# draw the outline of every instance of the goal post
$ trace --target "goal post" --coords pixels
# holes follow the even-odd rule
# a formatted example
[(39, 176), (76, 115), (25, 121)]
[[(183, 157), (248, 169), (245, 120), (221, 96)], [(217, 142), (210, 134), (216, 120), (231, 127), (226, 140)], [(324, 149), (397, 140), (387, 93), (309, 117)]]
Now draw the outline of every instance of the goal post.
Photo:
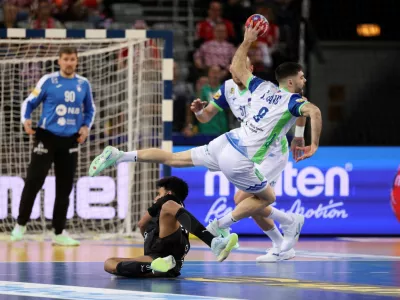
[[(105, 237), (132, 236), (136, 229), (136, 225), (141, 216), (152, 203), (156, 188), (155, 183), (158, 178), (171, 175), (170, 167), (153, 164), (135, 164), (123, 163), (114, 168), (107, 169), (100, 176), (93, 178), (87, 176), (90, 163), (107, 145), (113, 145), (124, 151), (153, 147), (172, 151), (172, 131), (173, 109), (172, 91), (173, 69), (173, 35), (172, 31), (152, 30), (109, 30), (95, 29), (79, 30), (57, 29), (35, 30), (15, 29), (0, 29), (0, 232), (9, 234), (15, 224), (21, 195), (34, 140), (26, 134), (20, 121), (20, 110), (22, 103), (29, 95), (41, 76), (58, 70), (57, 60), (59, 49), (63, 46), (75, 46), (78, 50), (78, 74), (88, 78), (92, 88), (96, 110), (96, 116), (88, 139), (80, 148), (74, 188), (70, 196), (66, 230), (79, 236), (98, 236)], [(50, 170), (42, 190), (38, 193), (28, 226), (28, 233), (46, 235), (50, 231), (55, 192), (54, 172)], [(40, 114), (40, 107), (32, 115), (33, 123), (37, 124)]]

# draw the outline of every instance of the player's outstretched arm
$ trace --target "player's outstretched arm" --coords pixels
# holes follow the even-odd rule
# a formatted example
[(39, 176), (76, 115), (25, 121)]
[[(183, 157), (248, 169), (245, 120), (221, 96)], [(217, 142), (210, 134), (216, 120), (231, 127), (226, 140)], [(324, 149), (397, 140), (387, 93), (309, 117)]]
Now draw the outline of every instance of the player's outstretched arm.
[(206, 101), (202, 101), (199, 99), (195, 99), (191, 104), (190, 110), (191, 108), (191, 110), (195, 115), (198, 121), (202, 123), (206, 123), (210, 121), (218, 112), (218, 109), (213, 105), (209, 105), (204, 108), (204, 107), (207, 103)]
[(296, 162), (306, 159), (310, 157), (317, 151), (319, 144), (320, 135), (322, 130), (322, 118), (320, 110), (317, 106), (308, 102), (301, 106), (300, 110), (302, 115), (306, 117), (310, 117), (311, 121), (311, 145), (306, 147), (297, 147), (298, 150), (304, 151), (304, 154), (300, 157), (297, 158)]
[(242, 43), (237, 50), (233, 58), (231, 67), (232, 71), (240, 80), (246, 87), (249, 79), (251, 78), (252, 74), (246, 67), (247, 54), (252, 43), (257, 40), (258, 34), (261, 28), (259, 27), (260, 23), (258, 23), (253, 29), (253, 23), (251, 22), (250, 26), (245, 29), (244, 39)]

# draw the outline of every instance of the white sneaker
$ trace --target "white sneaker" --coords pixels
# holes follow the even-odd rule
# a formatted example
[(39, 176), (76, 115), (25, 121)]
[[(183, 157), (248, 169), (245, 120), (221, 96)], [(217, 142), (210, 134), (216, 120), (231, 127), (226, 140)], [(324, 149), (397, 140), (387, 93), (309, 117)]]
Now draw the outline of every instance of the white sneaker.
[(166, 257), (160, 257), (154, 260), (151, 264), (151, 269), (155, 271), (165, 273), (172, 269), (176, 266), (176, 262), (173, 256), (171, 255), (170, 255)]
[(283, 260), (288, 260), (295, 257), (295, 250), (293, 249), (288, 250), (290, 251), (284, 252), (280, 252), (280, 248), (278, 247), (273, 247), (267, 250), (267, 254), (260, 256), (256, 258), (256, 261), (260, 263), (271, 263)]
[(211, 245), (211, 249), (214, 254), (219, 262), (223, 261), (227, 258), (234, 247), (234, 246), (238, 241), (238, 235), (234, 233), (233, 233), (228, 236), (229, 237), (222, 238), (224, 237), (215, 237), (212, 241)]
[(26, 226), (21, 226), (23, 225), (16, 224), (16, 225), (11, 233), (11, 241), (18, 241), (22, 240), (24, 235), (26, 231)]
[[(217, 236), (215, 237), (221, 236), (225, 238), (229, 236), (230, 234), (231, 228), (219, 228), (217, 219), (215, 219), (209, 223), (206, 228), (212, 235)], [(239, 243), (237, 243), (234, 245), (234, 249), (238, 249), (239, 247)]]
[(287, 225), (282, 225), (282, 230), (284, 234), (283, 243), (282, 241), (281, 248), (281, 252), (286, 252), (293, 248), (297, 241), (298, 241), (299, 237), (302, 227), (304, 224), (304, 216), (300, 214), (295, 214), (291, 213), (289, 214), (293, 217), (293, 221), (291, 224)]

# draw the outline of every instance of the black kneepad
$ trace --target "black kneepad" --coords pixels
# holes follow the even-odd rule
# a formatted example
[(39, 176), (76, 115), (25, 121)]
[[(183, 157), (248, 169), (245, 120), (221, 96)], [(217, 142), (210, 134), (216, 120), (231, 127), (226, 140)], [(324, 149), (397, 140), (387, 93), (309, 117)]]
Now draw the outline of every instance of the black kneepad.
[(150, 262), (125, 261), (121, 262), (119, 262), (116, 267), (117, 272), (117, 276), (118, 275), (129, 277), (140, 277), (146, 274), (151, 273), (152, 273), (151, 264)]

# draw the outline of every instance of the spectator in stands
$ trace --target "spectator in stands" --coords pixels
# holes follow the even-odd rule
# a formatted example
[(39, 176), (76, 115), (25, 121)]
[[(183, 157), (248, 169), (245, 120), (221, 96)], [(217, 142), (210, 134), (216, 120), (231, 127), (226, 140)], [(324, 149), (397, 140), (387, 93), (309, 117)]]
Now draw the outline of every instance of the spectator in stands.
[[(218, 113), (214, 118), (207, 123), (198, 123), (199, 133), (209, 135), (215, 135), (217, 136), (229, 131), (229, 123), (227, 114), (225, 110), (224, 110)], [(208, 83), (202, 88), (200, 97), (201, 101), (209, 103), (213, 100), (213, 96), (217, 93), (220, 87), (221, 83), (221, 71), (220, 67), (216, 66), (211, 66), (208, 71)], [(212, 105), (211, 103), (207, 105)]]
[[(186, 125), (182, 132), (186, 137), (190, 137), (198, 133), (198, 128), (196, 124), (194, 124), (194, 118), (193, 113), (190, 109), (190, 102), (186, 110)], [(195, 89), (195, 94), (193, 99), (190, 100), (192, 100), (195, 98), (200, 98), (203, 87), (208, 84), (208, 77), (206, 76), (201, 76), (196, 80)]]
[(102, 18), (100, 15), (100, 7), (103, 1), (104, 0), (52, 0), (56, 6), (56, 14), (57, 18), (58, 18), (64, 22), (67, 21), (81, 21), (88, 20), (94, 23), (98, 22)]
[(29, 28), (32, 29), (43, 29), (60, 28), (64, 28), (64, 27), (59, 21), (52, 17), (52, 6), (51, 2), (48, 1), (50, 0), (38, 0), (34, 8), (33, 9), (33, 17), (29, 22)]
[(209, 6), (207, 19), (202, 21), (197, 24), (197, 31), (196, 35), (197, 35), (196, 47), (200, 46), (203, 42), (213, 40), (215, 37), (215, 32), (214, 28), (215, 28), (217, 24), (221, 23), (225, 24), (228, 36), (227, 37), (233, 41), (235, 40), (235, 35), (234, 28), (232, 22), (221, 17), (222, 7), (220, 2), (216, 1), (212, 1)]
[(3, 4), (4, 22), (5, 27), (9, 28), (16, 27), (16, 23), (20, 21), (24, 21), (28, 20), (30, 12), (30, 7), (33, 1), (31, 0), (4, 0)]
[(222, 79), (227, 77), (229, 73), (229, 66), (235, 52), (235, 48), (233, 44), (229, 43), (226, 39), (227, 39), (227, 29), (225, 23), (217, 23), (214, 29), (215, 38), (213, 40), (206, 42), (196, 51), (194, 55), (194, 59), (195, 65), (198, 70), (203, 71), (213, 66), (218, 66), (222, 68)]
[(227, 0), (224, 6), (223, 15), (226, 19), (231, 21), (233, 23), (236, 36), (234, 43), (236, 45), (242, 41), (243, 37), (243, 28), (242, 28), (245, 23), (247, 19), (252, 13), (250, 8), (246, 7), (242, 4), (243, 0)]
[(275, 16), (271, 7), (264, 5), (257, 7), (256, 13), (260, 14), (266, 17), (269, 23), (269, 27), (267, 32), (263, 35), (258, 38), (258, 41), (266, 43), (271, 54), (278, 50), (279, 40), (280, 36), (279, 27), (275, 22)]
[(187, 123), (186, 118), (186, 114), (182, 112), (186, 112), (190, 106), (190, 104), (194, 98), (194, 94), (192, 86), (181, 79), (179, 71), (179, 65), (174, 61), (173, 92), (173, 99), (174, 103), (173, 108), (173, 132), (181, 132), (184, 128)]

